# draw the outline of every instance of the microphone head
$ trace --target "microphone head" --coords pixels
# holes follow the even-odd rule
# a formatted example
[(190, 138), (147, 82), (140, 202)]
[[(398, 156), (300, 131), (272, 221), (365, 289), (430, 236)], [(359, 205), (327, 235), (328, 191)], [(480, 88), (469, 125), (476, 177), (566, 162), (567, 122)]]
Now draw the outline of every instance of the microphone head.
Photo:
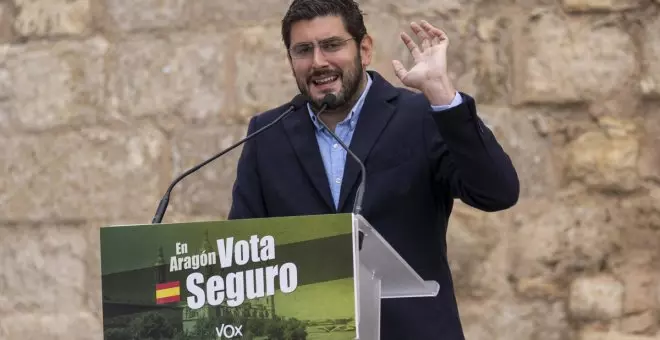
[(321, 103), (322, 107), (324, 104), (327, 108), (331, 108), (334, 107), (335, 103), (336, 103), (337, 99), (336, 95), (332, 94), (333, 93), (329, 93), (325, 95)]

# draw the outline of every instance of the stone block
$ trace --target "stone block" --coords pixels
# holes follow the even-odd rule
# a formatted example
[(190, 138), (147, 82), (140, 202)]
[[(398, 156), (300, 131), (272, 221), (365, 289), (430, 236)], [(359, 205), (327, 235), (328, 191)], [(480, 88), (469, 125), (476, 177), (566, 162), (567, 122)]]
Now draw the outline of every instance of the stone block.
[(629, 334), (654, 334), (657, 330), (657, 323), (658, 317), (654, 311), (647, 311), (642, 313), (629, 315), (623, 318), (620, 323), (619, 328), (622, 332)]
[(88, 256), (93, 250), (88, 247), (83, 226), (62, 226), (45, 223), (36, 225), (22, 224), (0, 226), (0, 307), (0, 319), (4, 319), (18, 311), (37, 311), (41, 313), (73, 313), (86, 309), (86, 281), (88, 277), (86, 262)]
[(15, 5), (18, 13), (15, 20), (14, 25), (17, 34), (27, 37), (55, 37), (65, 35), (84, 35), (90, 33), (92, 23), (91, 0), (14, 0)]
[(463, 300), (459, 305), (462, 323), (466, 339), (475, 340), (502, 339), (531, 340), (555, 340), (570, 339), (569, 334), (570, 327), (563, 302), (527, 301), (522, 301), (508, 295), (504, 295), (499, 297), (485, 300)]
[(476, 210), (461, 202), (457, 202), (452, 212), (447, 233), (447, 246), (449, 265), (452, 271), (452, 276), (456, 291), (460, 296), (481, 297), (489, 296), (509, 285), (503, 277), (498, 269), (508, 265), (506, 253), (502, 253), (500, 244), (504, 242), (501, 231), (508, 229), (508, 221), (505, 214), (494, 214), (490, 215)]
[(214, 27), (224, 30), (268, 23), (279, 23), (287, 10), (290, 0), (246, 0), (238, 2), (209, 0), (186, 1), (182, 0), (144, 0), (136, 2), (129, 0), (102, 0), (101, 9), (99, 15), (102, 19), (102, 25), (106, 31), (123, 33), (142, 32), (156, 30), (171, 31), (184, 28), (196, 28)]
[(586, 330), (579, 333), (579, 340), (658, 340), (658, 336), (649, 336), (628, 334), (620, 332), (614, 331), (600, 331)]
[(591, 23), (587, 17), (567, 17), (549, 11), (537, 10), (531, 14), (525, 13), (527, 17), (521, 21), (524, 23), (515, 29), (516, 34), (513, 45), (515, 69), (513, 83), (513, 104), (538, 103), (561, 104), (598, 100), (618, 91), (628, 85), (635, 74), (636, 67), (635, 46), (632, 38), (622, 29), (618, 27), (616, 22), (610, 23)]
[(580, 277), (576, 279), (571, 283), (570, 287), (569, 310), (573, 318), (581, 320), (611, 320), (620, 317), (623, 312), (623, 306), (624, 286), (612, 276), (607, 274), (598, 274), (600, 275)]
[(0, 64), (0, 79), (6, 79), (11, 86), (0, 85), (0, 92), (6, 101), (8, 119), (22, 129), (39, 130), (93, 123), (105, 119), (101, 114), (104, 99), (105, 71), (104, 57), (108, 47), (108, 42), (100, 38), (84, 41), (62, 41), (50, 43), (38, 43), (12, 46), (5, 52), (5, 62)]
[(640, 40), (642, 43), (642, 58), (640, 87), (644, 96), (651, 98), (660, 98), (660, 18), (656, 15), (644, 22), (644, 29)]
[(0, 3), (0, 44), (8, 43), (13, 41), (14, 37), (13, 25), (14, 17), (14, 11), (10, 4), (6, 2), (2, 2), (4, 3)]
[(0, 319), (0, 338), (9, 340), (20, 339), (41, 339), (64, 340), (99, 340), (103, 339), (103, 333), (101, 320), (97, 317), (89, 313), (82, 311), (73, 311), (70, 313), (14, 313), (10, 316), (4, 317)]
[(477, 109), (480, 117), (494, 134), (499, 142), (510, 157), (517, 171), (521, 184), (521, 198), (525, 199), (530, 198), (551, 197), (556, 193), (559, 187), (558, 164), (553, 156), (551, 140), (541, 135), (535, 127), (535, 122), (542, 113), (531, 110), (520, 110), (503, 107), (484, 105), (480, 105)]
[(569, 180), (581, 180), (593, 189), (610, 191), (629, 192), (639, 187), (639, 179), (637, 167), (639, 147), (639, 142), (635, 125), (630, 122), (607, 118), (600, 121), (610, 126), (603, 125), (604, 130), (590, 131), (586, 132), (570, 143), (567, 152), (567, 171), (566, 175)]
[(398, 86), (403, 86), (398, 78), (395, 74), (392, 64), (392, 60), (396, 59), (408, 66), (412, 61), (409, 51), (400, 38), (400, 33), (408, 28), (409, 22), (386, 12), (378, 11), (373, 10), (368, 12), (364, 18), (367, 29), (373, 40), (373, 51), (372, 62), (369, 68), (377, 71), (389, 81)]
[(644, 119), (644, 132), (640, 142), (640, 151), (638, 163), (639, 169), (639, 175), (644, 179), (660, 181), (660, 152), (658, 149), (658, 145), (660, 145), (660, 108), (652, 104), (646, 115), (646, 119)]
[[(181, 181), (173, 191), (167, 216), (215, 216), (214, 219), (226, 218), (231, 204), (231, 193), (236, 173), (236, 165), (242, 149), (241, 145), (230, 152), (208, 164), (193, 175)], [(211, 157), (245, 137), (248, 127), (241, 125), (226, 126), (222, 125), (211, 128), (185, 130), (174, 133), (173, 138), (173, 171), (171, 175), (172, 179), (181, 173)]]
[(138, 35), (118, 43), (111, 56), (109, 80), (109, 110), (116, 115), (128, 119), (147, 116), (163, 118), (169, 116), (182, 118), (188, 124), (204, 124), (214, 121), (221, 121), (230, 114), (231, 108), (227, 104), (228, 77), (225, 53), (230, 49), (224, 36), (216, 33), (210, 34), (192, 34), (183, 33), (162, 37), (148, 35)]
[(184, 27), (190, 19), (188, 8), (190, 1), (182, 0), (142, 0), (138, 1), (128, 0), (101, 0), (98, 14), (101, 26), (108, 31), (130, 32), (139, 31), (145, 31), (157, 29), (168, 29), (172, 30)]
[(8, 44), (3, 47), (0, 47), (0, 134), (4, 131), (10, 131), (11, 112), (11, 104), (12, 86), (10, 74), (6, 67), (4, 67), (6, 59), (6, 52), (9, 48)]
[(626, 293), (624, 297), (624, 304), (623, 302), (624, 313), (629, 314), (641, 313), (646, 311), (653, 310), (658, 307), (656, 295), (656, 285), (660, 280), (660, 274), (649, 268), (633, 268), (635, 269), (623, 270), (623, 275), (619, 275), (624, 284)]
[(191, 25), (203, 25), (210, 24), (221, 29), (228, 29), (230, 30), (255, 25), (263, 25), (269, 23), (273, 23), (279, 25), (288, 8), (292, 0), (245, 0), (236, 2), (211, 0), (199, 0), (195, 1), (188, 1), (187, 3), (191, 17)]
[(160, 174), (168, 147), (162, 132), (152, 126), (141, 124), (132, 126), (124, 126), (120, 129), (90, 128), (75, 132), (65, 132), (46, 135), (0, 135), (0, 143), (6, 151), (0, 155), (0, 216), (7, 220), (96, 219), (106, 218), (110, 219), (125, 218), (135, 222), (149, 222), (165, 186)]
[(509, 240), (510, 268), (511, 276), (517, 280), (534, 280), (547, 285), (555, 282), (563, 284), (575, 272), (595, 272), (600, 270), (603, 262), (614, 249), (619, 238), (619, 224), (610, 217), (619, 209), (614, 203), (594, 198), (583, 198), (571, 199), (562, 198), (563, 203), (555, 199), (541, 199), (521, 201), (516, 207), (512, 208), (514, 215), (512, 232)]
[(563, 0), (563, 7), (567, 10), (573, 12), (600, 11), (621, 11), (639, 8), (643, 4), (643, 0)]
[(235, 92), (237, 115), (232, 120), (241, 123), (247, 122), (248, 118), (258, 113), (286, 103), (292, 99), (299, 91), (288, 60), (286, 49), (280, 39), (279, 26), (256, 26), (241, 30), (235, 46), (230, 46), (228, 50), (236, 50), (235, 59), (236, 66), (230, 78), (236, 81)]
[(458, 0), (443, 1), (425, 0), (406, 0), (402, 1), (394, 0), (364, 0), (359, 2), (362, 9), (388, 9), (393, 13), (400, 16), (410, 16), (448, 14), (454, 14), (458, 11), (467, 7), (462, 1)]

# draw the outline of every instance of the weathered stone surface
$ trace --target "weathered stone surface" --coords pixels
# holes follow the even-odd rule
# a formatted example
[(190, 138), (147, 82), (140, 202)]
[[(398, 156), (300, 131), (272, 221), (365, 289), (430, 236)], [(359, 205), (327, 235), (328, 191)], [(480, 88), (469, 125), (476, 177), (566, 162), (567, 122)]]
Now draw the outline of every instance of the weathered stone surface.
[(520, 301), (512, 297), (507, 297), (496, 300), (480, 300), (461, 303), (459, 307), (466, 339), (475, 340), (506, 339), (533, 340), (558, 340), (567, 339), (569, 334), (568, 320), (563, 302), (549, 303), (538, 301)]
[(408, 28), (409, 23), (400, 18), (388, 13), (374, 10), (368, 12), (364, 19), (369, 34), (372, 36), (374, 48), (372, 62), (369, 68), (377, 71), (389, 81), (398, 86), (404, 86), (395, 74), (392, 65), (392, 60), (398, 60), (406, 65), (410, 65), (411, 61), (410, 52), (400, 38), (400, 33)]
[(496, 214), (485, 214), (470, 207), (461, 202), (457, 202), (452, 213), (447, 232), (448, 258), (453, 277), (454, 284), (458, 295), (481, 298), (488, 297), (505, 289), (509, 284), (501, 274), (503, 269), (508, 265), (506, 254), (506, 237), (509, 224), (506, 213)]
[(591, 187), (601, 190), (618, 191), (630, 191), (635, 189), (639, 186), (638, 179), (637, 164), (639, 149), (639, 144), (635, 125), (629, 122), (612, 119), (602, 119), (602, 125), (605, 131), (589, 131), (580, 136), (569, 145), (567, 152), (568, 158), (567, 163), (567, 179), (572, 180), (579, 179)]
[(6, 151), (0, 155), (0, 217), (11, 220), (36, 220), (96, 218), (125, 218), (134, 221), (149, 221), (164, 188), (158, 174), (163, 164), (164, 151), (168, 150), (163, 134), (150, 125), (124, 126), (120, 131), (101, 128), (84, 129), (80, 131), (40, 136), (28, 135), (0, 136), (0, 143)]
[(540, 136), (534, 126), (534, 122), (539, 113), (529, 110), (515, 110), (505, 107), (497, 107), (482, 105), (478, 107), (478, 113), (488, 127), (492, 130), (499, 142), (510, 157), (517, 171), (521, 184), (521, 198), (551, 197), (555, 194), (559, 186), (558, 167), (552, 153), (552, 144), (548, 138)]
[(514, 208), (514, 228), (511, 233), (510, 246), (511, 275), (518, 280), (540, 278), (542, 282), (553, 282), (564, 283), (572, 272), (594, 272), (599, 271), (608, 254), (614, 250), (619, 237), (618, 222), (612, 219), (619, 207), (608, 201), (594, 201), (582, 198), (577, 201), (562, 198), (562, 202), (546, 200), (523, 201)]
[(108, 13), (102, 25), (105, 29), (111, 32), (134, 33), (155, 30), (174, 31), (192, 27), (196, 29), (210, 26), (225, 30), (231, 30), (240, 27), (263, 24), (268, 22), (279, 23), (286, 11), (290, 0), (247, 0), (239, 2), (232, 2), (209, 0), (186, 1), (182, 0), (143, 0), (137, 3), (130, 0), (102, 0), (102, 12)]
[(14, 12), (12, 8), (8, 2), (0, 3), (0, 44), (5, 43), (12, 42), (14, 35), (13, 28)]
[[(215, 219), (226, 218), (229, 211), (231, 200), (231, 192), (235, 176), (236, 165), (242, 149), (241, 145), (203, 168), (193, 175), (188, 177), (178, 184), (171, 196), (169, 214), (178, 214), (186, 216), (214, 216)], [(238, 141), (246, 135), (247, 127), (242, 125), (233, 125), (231, 126), (218, 126), (211, 128), (188, 130), (177, 133), (173, 138), (173, 171), (170, 175), (172, 179), (192, 167), (209, 158)]]
[(229, 114), (231, 108), (226, 105), (227, 71), (225, 60), (227, 47), (224, 35), (215, 34), (175, 34), (164, 38), (148, 35), (141, 35), (118, 43), (111, 57), (112, 71), (109, 75), (109, 110), (115, 114), (126, 118), (146, 116), (180, 116), (188, 123), (206, 123), (220, 120)]
[(187, 22), (191, 18), (187, 14), (187, 4), (191, 2), (184, 0), (143, 0), (139, 1), (125, 0), (101, 0), (101, 10), (105, 15), (99, 15), (104, 19), (102, 23), (105, 29), (112, 31), (122, 31), (127, 32), (157, 29), (169, 29), (173, 30), (184, 27)]
[(11, 86), (0, 86), (0, 90), (7, 101), (8, 116), (18, 127), (31, 130), (38, 130), (96, 122), (103, 118), (100, 111), (103, 105), (105, 80), (104, 71), (104, 57), (108, 47), (108, 42), (100, 37), (84, 41), (62, 41), (51, 44), (39, 43), (11, 47), (7, 50), (4, 64), (0, 63), (0, 78), (7, 79)]
[(591, 23), (584, 18), (561, 16), (550, 11), (539, 10), (531, 14), (524, 13), (528, 16), (523, 25), (517, 29), (519, 36), (514, 39), (514, 62), (516, 66), (514, 82), (514, 102), (519, 104), (524, 103), (571, 103), (594, 99), (599, 99), (623, 87), (635, 73), (636, 63), (634, 54), (627, 52), (635, 49), (633, 39), (623, 30), (616, 26), (616, 22), (604, 24)]
[(19, 225), (12, 226), (0, 225), (0, 296), (0, 319), (4, 319), (18, 311), (38, 310), (43, 313), (65, 313), (76, 312), (85, 308), (86, 284), (87, 275), (86, 268), (87, 255), (92, 252), (88, 248), (82, 227), (71, 226), (35, 225)]
[(660, 20), (658, 15), (650, 16), (643, 27), (644, 30), (640, 40), (642, 41), (642, 61), (641, 68), (642, 74), (640, 82), (640, 87), (644, 95), (654, 98), (660, 98)]
[(10, 74), (6, 67), (6, 55), (10, 45), (0, 45), (0, 131), (10, 131), (11, 111), (11, 102), (10, 100), (12, 92), (12, 86)]
[(657, 321), (657, 314), (653, 311), (647, 311), (645, 312), (624, 317), (620, 324), (619, 328), (623, 332), (630, 334), (655, 334), (657, 331), (656, 323)]
[[(277, 26), (256, 26), (241, 31), (237, 41), (238, 45), (230, 47), (230, 50), (235, 50), (235, 70), (231, 72), (231, 79), (235, 79), (235, 93), (228, 94), (229, 97), (235, 95), (237, 101), (236, 105), (238, 116), (234, 117), (231, 121), (246, 122), (248, 118), (257, 113), (284, 104), (292, 99), (299, 91), (288, 60), (285, 48), (281, 41)], [(264, 59), (265, 55), (270, 56)]]
[(266, 23), (272, 23), (279, 24), (286, 12), (289, 4), (292, 0), (245, 0), (236, 2), (232, 2), (211, 0), (200, 0), (196, 1), (186, 1), (187, 5), (191, 14), (191, 24), (196, 25), (212, 23), (213, 25), (222, 29), (234, 29), (238, 27), (248, 27), (254, 25), (262, 25)]
[(580, 333), (579, 340), (657, 340), (659, 336), (644, 336), (627, 334), (619, 332), (613, 331), (585, 331)]
[(99, 340), (103, 339), (102, 323), (98, 318), (89, 313), (83, 312), (73, 311), (69, 313), (54, 313), (50, 314), (42, 313), (17, 313), (0, 319), (0, 338), (12, 340), (15, 339), (42, 339), (65, 340)]
[(595, 276), (578, 278), (571, 283), (570, 290), (569, 310), (574, 318), (585, 320), (590, 320), (594, 319), (601, 320), (608, 320), (616, 318), (622, 315), (623, 311), (623, 300), (624, 288), (622, 284), (613, 277), (605, 274)]
[(660, 151), (657, 146), (660, 145), (660, 109), (655, 106), (651, 106), (651, 109), (648, 111), (644, 120), (644, 130), (643, 135), (640, 141), (640, 149), (638, 165), (639, 169), (639, 174), (642, 179), (654, 180), (660, 183)]
[(563, 0), (563, 5), (566, 10), (579, 12), (584, 11), (619, 11), (639, 8), (643, 4), (643, 0)]
[(622, 200), (617, 208), (617, 218), (621, 220), (619, 237), (617, 241), (617, 250), (609, 254), (606, 265), (623, 283), (626, 290), (624, 302), (625, 312), (630, 313), (638, 313), (647, 310), (656, 310), (660, 304), (660, 271), (657, 265), (660, 255), (658, 251), (660, 247), (660, 188), (652, 186), (650, 191)]
[(14, 27), (17, 33), (23, 36), (36, 37), (68, 35), (79, 35), (89, 33), (92, 22), (92, 17), (90, 5), (90, 0), (14, 0), (18, 14), (14, 23)]
[(624, 284), (626, 293), (624, 299), (624, 303), (623, 307), (626, 314), (637, 313), (653, 310), (658, 307), (656, 295), (656, 285), (660, 280), (660, 274), (649, 267), (643, 268), (630, 269), (622, 271), (620, 277)]
[(564, 291), (564, 287), (556, 282), (544, 277), (533, 277), (529, 278), (524, 278), (517, 280), (515, 290), (521, 296), (537, 299), (546, 299), (552, 301), (565, 298), (568, 294)]
[(461, 10), (462, 7), (471, 3), (469, 1), (459, 0), (445, 1), (423, 0), (409, 0), (405, 1), (389, 0), (365, 0), (360, 2), (361, 7), (369, 8), (370, 7), (380, 9), (386, 8), (398, 15), (406, 16), (415, 15), (451, 14)]
[[(477, 21), (475, 32), (471, 32), (464, 37), (459, 37), (458, 41), (452, 41), (453, 45), (460, 44), (455, 52), (466, 49), (472, 49), (478, 52), (474, 60), (467, 59), (462, 52), (453, 56), (453, 60), (463, 60), (463, 75), (460, 79), (465, 79), (467, 75), (474, 71), (474, 95), (478, 102), (485, 103), (496, 103), (500, 105), (509, 105), (511, 88), (511, 76), (513, 65), (510, 52), (512, 48), (510, 13), (502, 11), (500, 6), (493, 2), (486, 2), (477, 7), (478, 15), (476, 20), (468, 16), (468, 26), (473, 20)], [(461, 85), (460, 81), (456, 84)], [(476, 35), (476, 39), (472, 37)], [(470, 90), (469, 86), (466, 90)]]

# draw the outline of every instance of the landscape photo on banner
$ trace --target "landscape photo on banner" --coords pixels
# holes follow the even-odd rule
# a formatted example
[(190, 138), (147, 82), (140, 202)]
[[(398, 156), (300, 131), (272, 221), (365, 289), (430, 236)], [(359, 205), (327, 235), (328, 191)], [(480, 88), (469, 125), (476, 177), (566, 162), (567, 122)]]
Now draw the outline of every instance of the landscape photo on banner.
[(351, 213), (295, 217), (161, 224), (112, 226), (102, 227), (100, 233), (104, 340), (154, 339), (237, 339), (340, 340), (356, 338), (356, 298), (354, 270), (354, 253), (357, 247)]

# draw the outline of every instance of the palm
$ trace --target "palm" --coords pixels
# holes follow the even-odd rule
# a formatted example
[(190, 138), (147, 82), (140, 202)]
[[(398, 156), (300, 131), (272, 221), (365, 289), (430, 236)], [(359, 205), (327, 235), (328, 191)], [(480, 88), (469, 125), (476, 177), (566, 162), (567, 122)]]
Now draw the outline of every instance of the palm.
[(411, 27), (421, 41), (421, 48), (405, 33), (400, 34), (403, 41), (409, 49), (413, 58), (414, 64), (410, 70), (406, 70), (402, 63), (397, 60), (393, 61), (395, 72), (404, 85), (421, 90), (426, 82), (439, 80), (446, 76), (447, 72), (446, 51), (447, 51), (448, 41), (446, 34), (440, 30), (423, 21), (422, 26), (412, 23)]

